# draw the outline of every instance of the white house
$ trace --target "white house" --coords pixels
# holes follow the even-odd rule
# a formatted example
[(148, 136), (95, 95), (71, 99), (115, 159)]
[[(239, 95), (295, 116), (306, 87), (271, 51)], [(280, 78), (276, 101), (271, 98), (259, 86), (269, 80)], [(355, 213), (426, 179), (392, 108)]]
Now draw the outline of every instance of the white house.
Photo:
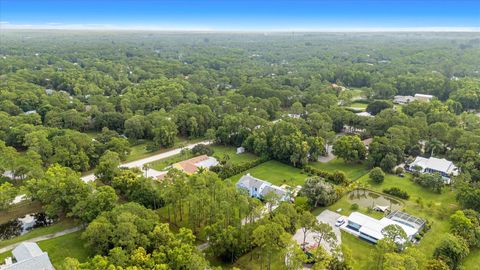
[(5, 264), (0, 265), (0, 270), (33, 270), (31, 269), (40, 270), (55, 270), (49, 258), (47, 253), (42, 251), (36, 243), (28, 242), (23, 242), (12, 251), (13, 258), (9, 257), (5, 259)]
[(415, 100), (428, 102), (432, 100), (433, 98), (433, 96), (432, 95), (422, 94), (415, 94), (414, 99), (415, 97)]
[(372, 115), (368, 112), (360, 112), (358, 113), (355, 114), (362, 117), (373, 117), (373, 115)]
[[(414, 161), (408, 165), (407, 169), (410, 171), (414, 171), (416, 170), (421, 173), (439, 173), (444, 179), (447, 184), (450, 184), (451, 180), (450, 177), (458, 175), (459, 172), (458, 169), (452, 162), (445, 159), (441, 159), (433, 157), (427, 158), (420, 157), (416, 157)], [(418, 166), (418, 170), (416, 169)]]
[(410, 103), (410, 102), (415, 100), (416, 99), (412, 96), (404, 96), (396, 95), (398, 96), (394, 96), (394, 98), (393, 103), (400, 104), (406, 104)]
[(409, 241), (413, 240), (416, 234), (421, 231), (425, 223), (424, 221), (420, 219), (403, 212), (396, 211), (379, 220), (355, 211), (349, 215), (346, 225), (341, 228), (346, 231), (355, 235), (364, 240), (374, 243), (384, 238), (382, 231), (384, 228), (390, 225), (397, 225), (401, 227), (406, 234)]
[(264, 198), (265, 195), (272, 192), (278, 196), (281, 201), (285, 201), (289, 199), (289, 195), (287, 191), (283, 188), (272, 184), (268, 182), (254, 177), (247, 173), (246, 175), (242, 176), (236, 184), (237, 188), (239, 188), (247, 190), (250, 196), (260, 199)]

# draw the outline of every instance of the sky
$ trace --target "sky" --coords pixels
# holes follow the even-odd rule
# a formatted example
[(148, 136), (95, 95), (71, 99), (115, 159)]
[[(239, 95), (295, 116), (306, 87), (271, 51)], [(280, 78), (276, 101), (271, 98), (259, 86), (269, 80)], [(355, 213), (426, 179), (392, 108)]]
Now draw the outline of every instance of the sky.
[(279, 0), (275, 1), (249, 0), (240, 1), (234, 0), (113, 0), (0, 0), (0, 29), (15, 28), (92, 29), (127, 29), (217, 31), (274, 31), (383, 30), (467, 30), (480, 31), (480, 0), (468, 0), (348, 0), (295, 0)]

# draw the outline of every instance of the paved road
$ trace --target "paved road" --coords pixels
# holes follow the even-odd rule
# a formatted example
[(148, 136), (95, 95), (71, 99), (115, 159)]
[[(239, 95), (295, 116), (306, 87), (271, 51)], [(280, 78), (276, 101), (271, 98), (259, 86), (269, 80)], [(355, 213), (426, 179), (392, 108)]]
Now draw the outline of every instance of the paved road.
[(2, 248), (0, 248), (0, 254), (8, 251), (13, 249), (17, 246), (21, 244), (23, 242), (38, 242), (58, 237), (75, 232), (81, 230), (82, 228), (81, 226), (77, 226), (69, 229), (51, 234), (41, 236), (33, 238), (6, 246)]
[[(162, 159), (166, 158), (179, 154), (182, 150), (186, 148), (191, 149), (195, 146), (199, 144), (210, 144), (213, 142), (209, 141), (201, 141), (203, 142), (193, 143), (195, 144), (190, 144), (184, 147), (175, 149), (148, 157), (134, 161), (126, 163), (120, 165), (120, 167), (124, 167), (131, 168), (136, 167), (141, 168), (146, 164)], [(85, 182), (89, 182), (95, 180), (95, 178), (94, 174), (90, 174), (82, 177), (80, 178)]]

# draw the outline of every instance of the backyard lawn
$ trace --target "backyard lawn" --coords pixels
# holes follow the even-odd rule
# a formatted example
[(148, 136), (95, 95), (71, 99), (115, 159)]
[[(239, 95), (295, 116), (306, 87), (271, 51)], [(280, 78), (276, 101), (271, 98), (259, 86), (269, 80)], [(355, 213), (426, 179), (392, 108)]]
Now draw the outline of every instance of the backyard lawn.
[(368, 173), (368, 169), (366, 165), (362, 163), (354, 163), (352, 164), (343, 162), (344, 159), (336, 158), (326, 163), (316, 162), (309, 164), (311, 166), (318, 169), (327, 171), (329, 172), (333, 172), (337, 170), (343, 171), (350, 180), (356, 180), (361, 177)]
[(372, 256), (372, 252), (374, 251), (375, 247), (374, 245), (367, 242), (359, 239), (353, 235), (343, 231), (341, 231), (342, 245), (341, 243), (342, 251), (351, 256), (351, 260), (349, 261), (349, 265), (351, 265), (354, 270), (368, 269), (368, 265), (370, 257)]
[(235, 183), (244, 175), (248, 173), (255, 177), (269, 182), (275, 185), (280, 186), (284, 184), (294, 187), (298, 185), (303, 185), (304, 181), (308, 176), (305, 174), (301, 173), (301, 169), (276, 161), (272, 160), (273, 161), (268, 161), (246, 171), (231, 177), (230, 179)]
[(47, 252), (49, 256), (52, 263), (56, 269), (61, 269), (60, 267), (66, 257), (70, 257), (75, 258), (82, 262), (86, 261), (86, 260), (90, 254), (88, 250), (84, 246), (85, 242), (81, 239), (81, 235), (83, 231), (80, 231), (65, 235), (55, 238), (39, 242), (38, 243), (40, 247), (43, 251)]
[(236, 148), (234, 147), (225, 146), (217, 145), (212, 145), (211, 147), (214, 151), (213, 156), (218, 159), (216, 160), (221, 160), (226, 156), (224, 155), (228, 155), (229, 159), (229, 161), (233, 163), (234, 164), (239, 164), (249, 162), (258, 159), (258, 156), (255, 155), (250, 153), (245, 152), (241, 154), (237, 154), (236, 152)]

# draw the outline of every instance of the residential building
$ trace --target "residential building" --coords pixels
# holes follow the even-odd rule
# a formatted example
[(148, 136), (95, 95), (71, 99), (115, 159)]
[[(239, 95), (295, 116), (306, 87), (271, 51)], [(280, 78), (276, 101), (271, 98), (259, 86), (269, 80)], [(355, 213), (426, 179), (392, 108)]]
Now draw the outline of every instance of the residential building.
[(355, 114), (362, 117), (373, 117), (373, 115), (372, 115), (368, 112), (360, 112), (358, 113)]
[(432, 95), (420, 94), (415, 94), (414, 99), (415, 97), (415, 100), (427, 102), (431, 101), (433, 98), (433, 96)]
[(351, 213), (347, 220), (346, 225), (342, 226), (342, 229), (357, 236), (362, 239), (370, 242), (375, 243), (384, 238), (382, 231), (384, 228), (390, 225), (397, 225), (401, 227), (406, 234), (409, 241), (412, 241), (417, 234), (421, 231), (425, 223), (422, 219), (417, 218), (406, 213), (398, 211), (394, 211), (389, 215), (379, 220), (363, 214), (356, 212)]
[(413, 162), (406, 166), (407, 171), (417, 171), (421, 173), (439, 173), (444, 179), (447, 184), (450, 184), (451, 180), (451, 176), (456, 176), (459, 172), (457, 167), (450, 161), (445, 159), (441, 159), (433, 157), (427, 158), (421, 157), (417, 157)]
[(172, 167), (180, 170), (188, 174), (193, 174), (197, 172), (199, 168), (203, 168), (207, 169), (218, 164), (219, 163), (216, 158), (207, 156), (208, 155), (202, 155), (193, 158), (176, 163), (172, 165)]
[(268, 182), (254, 177), (247, 173), (246, 175), (242, 176), (236, 184), (237, 188), (246, 189), (251, 197), (255, 197), (259, 199), (263, 199), (265, 195), (270, 194), (268, 193), (273, 193), (277, 195), (281, 201), (287, 201), (290, 197), (286, 189), (279, 187)]
[(12, 257), (5, 259), (5, 264), (0, 266), (0, 270), (33, 270), (31, 269), (40, 270), (55, 270), (46, 252), (43, 252), (37, 244), (32, 242), (24, 242), (12, 250), (13, 259)]
[(415, 100), (416, 99), (412, 96), (404, 96), (396, 95), (398, 96), (394, 96), (394, 98), (393, 103), (400, 104), (406, 104), (410, 103), (410, 102)]

